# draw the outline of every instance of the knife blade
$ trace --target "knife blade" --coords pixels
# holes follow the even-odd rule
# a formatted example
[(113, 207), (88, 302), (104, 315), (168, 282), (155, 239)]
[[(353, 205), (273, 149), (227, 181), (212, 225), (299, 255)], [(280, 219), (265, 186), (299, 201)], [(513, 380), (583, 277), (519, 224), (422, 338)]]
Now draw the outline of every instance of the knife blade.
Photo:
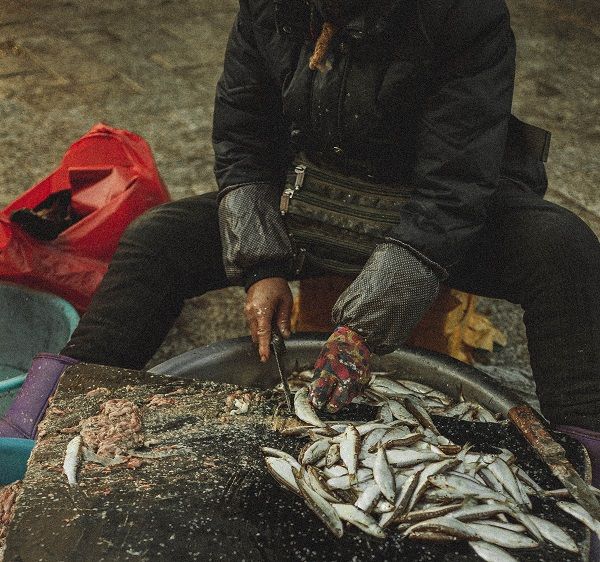
[(285, 369), (283, 359), (286, 349), (285, 343), (282, 337), (274, 331), (273, 332), (271, 340), (271, 345), (282, 384), (289, 412), (293, 414), (292, 397), (287, 378), (285, 375)]
[(538, 455), (549, 467), (552, 472), (564, 485), (578, 504), (589, 512), (591, 516), (600, 521), (600, 504), (589, 485), (581, 478), (567, 458), (565, 449), (555, 441), (536, 412), (529, 405), (520, 405), (508, 410), (508, 416), (525, 438), (532, 446)]

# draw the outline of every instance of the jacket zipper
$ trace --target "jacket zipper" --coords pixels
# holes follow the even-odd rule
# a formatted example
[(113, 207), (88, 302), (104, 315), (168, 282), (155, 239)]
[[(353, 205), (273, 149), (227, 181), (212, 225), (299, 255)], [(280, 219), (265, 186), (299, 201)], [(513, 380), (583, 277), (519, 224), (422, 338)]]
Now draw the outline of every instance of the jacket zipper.
[(314, 195), (310, 193), (304, 192), (303, 195), (303, 200), (310, 204), (311, 202), (317, 206), (342, 214), (349, 214), (343, 212), (352, 207), (352, 215), (363, 219), (392, 224), (397, 224), (399, 219), (397, 215), (380, 211), (375, 211), (371, 212), (362, 210), (350, 205), (337, 204)]
[(296, 174), (294, 185), (293, 187), (290, 186), (285, 188), (281, 196), (280, 201), (280, 211), (283, 216), (288, 212), (290, 199), (291, 200), (296, 192), (302, 187), (304, 180), (305, 175), (306, 167), (305, 165), (297, 165), (294, 170), (295, 176)]
[[(344, 187), (357, 193), (364, 194), (364, 193), (389, 197), (393, 198), (394, 196), (390, 194), (390, 186), (386, 187), (378, 187), (373, 184), (366, 185), (358, 181), (354, 181), (351, 176), (347, 176), (333, 172), (326, 174), (321, 173), (318, 169), (310, 169), (309, 171), (311, 176), (314, 176), (325, 181), (334, 175), (338, 180), (338, 183)], [(407, 188), (397, 192), (400, 194), (405, 191), (407, 196), (410, 194), (411, 190)]]
[[(359, 209), (352, 205), (345, 205), (337, 204), (308, 192), (303, 192), (303, 197), (306, 202), (311, 202), (316, 205), (333, 211), (342, 213), (350, 207), (353, 209), (353, 215), (360, 217), (367, 220), (374, 220), (391, 224), (395, 224), (398, 219), (396, 214), (391, 213), (380, 210), (371, 212)], [(280, 201), (280, 213), (284, 215), (288, 214), (290, 201), (294, 196), (303, 186), (306, 175), (306, 165), (296, 165), (294, 172), (295, 176), (294, 185), (286, 187), (281, 196)], [(353, 191), (360, 193), (368, 192), (368, 190), (354, 189)], [(310, 174), (318, 175), (312, 169)]]
[[(348, 246), (337, 242), (329, 236), (320, 234), (313, 232), (308, 233), (304, 232), (301, 234), (294, 233), (293, 237), (301, 248), (302, 243), (325, 243), (328, 245), (347, 251), (349, 250)], [(358, 249), (358, 251), (364, 254), (370, 255), (373, 249), (372, 245), (361, 243), (353, 239), (352, 244), (353, 248)]]

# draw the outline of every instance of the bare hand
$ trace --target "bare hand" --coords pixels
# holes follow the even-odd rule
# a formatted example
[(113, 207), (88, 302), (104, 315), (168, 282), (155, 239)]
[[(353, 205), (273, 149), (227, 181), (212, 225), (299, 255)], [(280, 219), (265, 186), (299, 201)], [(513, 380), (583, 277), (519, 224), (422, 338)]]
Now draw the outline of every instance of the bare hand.
[(290, 321), (293, 299), (289, 286), (285, 278), (273, 277), (263, 279), (251, 285), (247, 292), (244, 310), (253, 343), (258, 343), (259, 356), (262, 362), (266, 362), (270, 356), (271, 329), (274, 324), (284, 338), (288, 338), (290, 334)]

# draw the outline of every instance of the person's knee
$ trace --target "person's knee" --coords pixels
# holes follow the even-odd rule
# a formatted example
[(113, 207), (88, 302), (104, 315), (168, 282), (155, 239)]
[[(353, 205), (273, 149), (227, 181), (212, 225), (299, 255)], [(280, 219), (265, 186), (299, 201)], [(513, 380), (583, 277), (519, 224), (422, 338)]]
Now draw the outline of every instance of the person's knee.
[(124, 233), (121, 241), (122, 245), (151, 248), (160, 253), (170, 248), (177, 247), (181, 248), (187, 240), (195, 240), (203, 231), (216, 229), (216, 213), (211, 202), (201, 197), (196, 197), (171, 202), (152, 208), (132, 221)]
[(595, 262), (600, 267), (600, 245), (596, 236), (586, 223), (575, 214), (565, 209), (559, 208), (555, 211), (533, 214), (529, 219), (525, 230), (527, 240), (525, 244), (533, 262), (539, 265), (545, 265), (552, 269), (568, 267), (569, 268), (584, 267)]

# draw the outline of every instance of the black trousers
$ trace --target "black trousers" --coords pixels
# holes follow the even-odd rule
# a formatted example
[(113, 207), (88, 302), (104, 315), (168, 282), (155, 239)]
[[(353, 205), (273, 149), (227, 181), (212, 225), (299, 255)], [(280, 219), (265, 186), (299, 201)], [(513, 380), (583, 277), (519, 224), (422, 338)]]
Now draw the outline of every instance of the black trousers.
[[(600, 431), (600, 245), (597, 238), (584, 222), (569, 211), (528, 192), (502, 192), (495, 205), (495, 211), (484, 231), (463, 261), (452, 267), (447, 283), (452, 287), (483, 296), (508, 300), (523, 307), (532, 368), (543, 413), (553, 423), (580, 426)], [(181, 310), (184, 300), (229, 285), (222, 264), (215, 194), (206, 194), (172, 202), (151, 210), (133, 222), (124, 234), (110, 267), (88, 310), (62, 353), (83, 361), (130, 368), (142, 368), (159, 347)], [(320, 273), (308, 271), (304, 275), (311, 276)]]

